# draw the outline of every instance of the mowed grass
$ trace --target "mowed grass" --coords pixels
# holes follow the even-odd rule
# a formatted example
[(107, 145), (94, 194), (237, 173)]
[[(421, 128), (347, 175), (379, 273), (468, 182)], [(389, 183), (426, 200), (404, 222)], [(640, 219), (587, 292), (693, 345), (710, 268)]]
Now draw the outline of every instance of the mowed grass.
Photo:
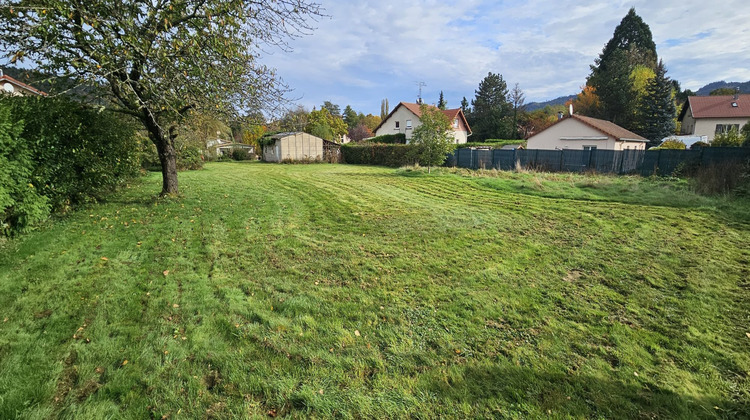
[(750, 246), (749, 202), (696, 196), (680, 181), (559, 174), (479, 173), (441, 169), (429, 176), (422, 171), (336, 165), (279, 165), (255, 163), (217, 163), (199, 171), (180, 173), (181, 199), (156, 199), (161, 175), (152, 174), (114, 195), (108, 202), (82, 209), (32, 234), (0, 244), (0, 418), (250, 418), (267, 416), (385, 418), (485, 417), (528, 418), (742, 418), (750, 413)]

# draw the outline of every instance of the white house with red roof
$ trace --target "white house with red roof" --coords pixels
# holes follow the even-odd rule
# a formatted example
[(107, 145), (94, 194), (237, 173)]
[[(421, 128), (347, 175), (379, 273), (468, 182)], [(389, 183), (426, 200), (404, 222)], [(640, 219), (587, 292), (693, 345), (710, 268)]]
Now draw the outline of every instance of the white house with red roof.
[(680, 134), (685, 135), (706, 136), (709, 142), (713, 140), (716, 134), (725, 133), (733, 128), (739, 130), (750, 121), (750, 93), (724, 96), (690, 96), (683, 107), (678, 119), (682, 123)]
[[(393, 110), (376, 128), (374, 132), (375, 136), (403, 133), (406, 137), (408, 144), (413, 135), (414, 129), (421, 125), (421, 113), (420, 104), (414, 103), (400, 102)], [(444, 110), (442, 111), (451, 123), (454, 140), (456, 144), (466, 143), (471, 134), (471, 130), (462, 110), (458, 109)], [(427, 106), (435, 108), (431, 104)]]
[(45, 92), (39, 90), (29, 85), (19, 81), (7, 75), (3, 74), (2, 70), (0, 70), (0, 92), (14, 96), (48, 96)]
[(546, 129), (530, 137), (527, 141), (527, 149), (556, 150), (644, 150), (648, 140), (643, 137), (609, 121), (574, 114), (567, 117), (562, 118)]

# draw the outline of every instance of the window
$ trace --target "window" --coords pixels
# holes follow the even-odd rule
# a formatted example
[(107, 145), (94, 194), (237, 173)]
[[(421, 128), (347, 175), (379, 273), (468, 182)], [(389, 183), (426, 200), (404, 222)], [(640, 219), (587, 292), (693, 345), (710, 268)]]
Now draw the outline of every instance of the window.
[(458, 118), (455, 118), (453, 121), (453, 128), (457, 128), (459, 127), (459, 123)]
[(412, 129), (412, 121), (410, 120), (406, 120), (406, 129), (408, 130)]
[(737, 131), (739, 131), (740, 127), (739, 124), (717, 124), (716, 127), (715, 134), (720, 134), (727, 133), (731, 130), (733, 129)]
[(395, 121), (395, 129), (399, 129), (400, 127), (400, 121)]
[(583, 148), (583, 150), (595, 151), (597, 148), (597, 146), (588, 146), (584, 145)]

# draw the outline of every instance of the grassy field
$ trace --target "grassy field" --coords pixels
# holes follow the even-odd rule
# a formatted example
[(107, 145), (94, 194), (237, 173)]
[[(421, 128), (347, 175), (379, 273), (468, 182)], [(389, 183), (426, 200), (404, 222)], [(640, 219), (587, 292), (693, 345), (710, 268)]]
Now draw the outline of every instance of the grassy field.
[(220, 163), (180, 175), (183, 198), (156, 199), (161, 177), (154, 173), (114, 195), (109, 202), (82, 209), (29, 235), (0, 244), (0, 418), (212, 418), (293, 417), (722, 418), (747, 417), (750, 410), (750, 203), (692, 195), (684, 181), (560, 174), (474, 172), (443, 169), (429, 176), (421, 171), (335, 165), (276, 165), (256, 163)]

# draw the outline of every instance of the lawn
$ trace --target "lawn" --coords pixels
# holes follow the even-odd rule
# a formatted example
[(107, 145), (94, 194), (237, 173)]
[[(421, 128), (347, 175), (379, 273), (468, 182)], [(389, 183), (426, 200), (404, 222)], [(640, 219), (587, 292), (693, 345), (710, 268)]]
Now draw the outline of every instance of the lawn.
[(750, 413), (750, 202), (696, 196), (684, 181), (560, 174), (476, 172), (442, 169), (428, 176), (424, 171), (340, 165), (279, 165), (256, 163), (214, 163), (199, 171), (180, 173), (181, 199), (156, 199), (161, 175), (152, 173), (112, 196), (109, 201), (75, 211), (24, 237), (0, 243), (0, 418), (184, 418), (321, 417), (692, 418), (739, 418)]

